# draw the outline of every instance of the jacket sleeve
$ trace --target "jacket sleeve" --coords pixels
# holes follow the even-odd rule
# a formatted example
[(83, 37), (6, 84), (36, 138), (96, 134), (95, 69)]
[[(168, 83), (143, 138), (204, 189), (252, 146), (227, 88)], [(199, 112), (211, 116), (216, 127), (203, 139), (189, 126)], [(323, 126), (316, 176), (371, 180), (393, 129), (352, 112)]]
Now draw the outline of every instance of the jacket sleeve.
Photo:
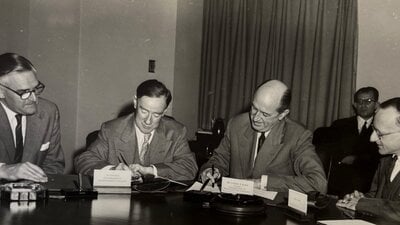
[(226, 132), (219, 145), (214, 151), (213, 155), (212, 156), (201, 168), (199, 174), (201, 174), (205, 169), (213, 167), (212, 166), (212, 165), (220, 171), (221, 175), (221, 177), (225, 176), (229, 176), (230, 167), (231, 145), (230, 137), (231, 125), (231, 121), (228, 123)]
[(389, 220), (400, 221), (400, 201), (383, 199), (377, 198), (361, 198), (357, 204), (356, 207), (356, 211), (365, 214), (380, 217), (384, 219)]
[(87, 175), (93, 175), (94, 169), (101, 169), (110, 164), (108, 161), (109, 150), (108, 145), (108, 139), (107, 130), (104, 123), (102, 126), (97, 138), (88, 148), (88, 149), (76, 157), (75, 156), (74, 162), (75, 172)]
[(305, 131), (300, 136), (296, 143), (293, 147), (292, 152), (290, 156), (294, 162), (293, 168), (295, 175), (268, 174), (268, 182), (267, 186), (268, 190), (279, 191), (287, 191), (288, 188), (304, 192), (314, 191), (318, 191), (322, 193), (326, 193), (327, 189), (327, 182), (323, 168), (320, 160), (314, 149), (314, 147), (311, 142), (312, 137), (311, 132)]
[(186, 136), (187, 132), (186, 128), (184, 127), (174, 140), (172, 145), (170, 151), (173, 155), (173, 161), (171, 162), (156, 163), (154, 165), (157, 169), (158, 176), (165, 177), (172, 179), (179, 180), (193, 180), (195, 177), (198, 169), (194, 154), (190, 149), (187, 140)]
[(45, 159), (43, 160), (42, 167), (45, 173), (48, 174), (62, 174), (64, 171), (65, 163), (64, 158), (64, 154), (61, 146), (60, 123), (59, 112), (57, 107), (55, 107), (54, 115), (52, 116), (53, 120), (50, 124), (52, 124), (52, 126), (49, 131), (50, 132), (51, 132), (49, 144), (49, 149), (47, 152)]

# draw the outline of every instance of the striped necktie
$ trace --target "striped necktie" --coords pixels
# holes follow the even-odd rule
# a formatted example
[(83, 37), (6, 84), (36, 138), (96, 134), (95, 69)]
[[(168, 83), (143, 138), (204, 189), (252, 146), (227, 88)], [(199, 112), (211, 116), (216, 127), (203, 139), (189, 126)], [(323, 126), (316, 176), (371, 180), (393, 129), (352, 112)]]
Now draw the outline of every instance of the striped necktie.
[(151, 137), (151, 133), (147, 134), (144, 134), (144, 138), (140, 154), (139, 156), (141, 164), (143, 165), (145, 161), (145, 156), (148, 150), (150, 137)]

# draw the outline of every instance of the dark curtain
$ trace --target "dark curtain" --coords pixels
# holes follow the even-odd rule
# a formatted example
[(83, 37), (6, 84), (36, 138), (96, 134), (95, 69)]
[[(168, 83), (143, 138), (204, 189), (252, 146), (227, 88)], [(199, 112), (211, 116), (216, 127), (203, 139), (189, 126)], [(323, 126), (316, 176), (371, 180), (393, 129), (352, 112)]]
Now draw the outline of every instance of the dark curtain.
[(238, 113), (246, 111), (251, 102), (253, 93), (258, 85), (269, 79), (279, 79), (288, 85), (292, 90), (292, 99), (290, 117), (302, 123), (311, 130), (317, 127), (328, 125), (336, 118), (351, 116), (352, 112), (352, 97), (355, 87), (357, 51), (357, 0), (205, 0), (204, 7), (202, 56), (199, 110), (199, 124), (201, 128), (209, 129), (213, 118), (221, 117), (226, 121)]

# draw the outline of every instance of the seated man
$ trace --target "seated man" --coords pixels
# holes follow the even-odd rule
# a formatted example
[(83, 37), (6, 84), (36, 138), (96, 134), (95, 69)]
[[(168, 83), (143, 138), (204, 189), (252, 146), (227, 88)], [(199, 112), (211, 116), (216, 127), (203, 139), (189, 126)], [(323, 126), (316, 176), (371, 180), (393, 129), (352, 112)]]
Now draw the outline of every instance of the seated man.
[(44, 86), (36, 77), (36, 70), (29, 60), (23, 57), (13, 53), (0, 54), (0, 166), (0, 179), (15, 180), (22, 179), (26, 179), (38, 182), (47, 182), (47, 174), (63, 173), (64, 167), (64, 157), (60, 142), (60, 134), (59, 113), (56, 105), (50, 101), (37, 97), (42, 93)]
[(347, 195), (343, 199), (338, 201), (337, 205), (349, 209), (376, 215), (399, 221), (400, 219), (400, 176), (398, 172), (400, 171), (400, 161), (397, 156), (400, 156), (400, 98), (392, 98), (382, 103), (379, 110), (377, 112), (373, 121), (374, 131), (370, 137), (371, 141), (376, 142), (378, 146), (380, 155), (389, 155), (381, 159), (372, 183), (370, 191), (365, 195), (357, 191)]
[(379, 93), (374, 87), (365, 87), (358, 90), (354, 95), (354, 108), (357, 116), (337, 120), (332, 123), (331, 130), (333, 142), (329, 151), (332, 156), (332, 163), (330, 176), (328, 186), (328, 193), (338, 195), (342, 197), (346, 194), (356, 190), (364, 192), (368, 191), (369, 189), (380, 158), (377, 145), (369, 140), (372, 132), (372, 123), (375, 112), (379, 104), (378, 101)]
[[(240, 114), (229, 121), (225, 135), (220, 144), (209, 161), (202, 166), (200, 175), (203, 182), (207, 179), (211, 179), (211, 183), (222, 176), (245, 179), (256, 179), (257, 183), (262, 175), (268, 175), (267, 190), (286, 192), (290, 188), (301, 192), (317, 191), (325, 193), (327, 183), (321, 162), (317, 155), (311, 142), (313, 134), (299, 124), (287, 118), (291, 96), (290, 91), (285, 84), (277, 80), (271, 80), (261, 85), (254, 95), (250, 113)], [(214, 177), (211, 173), (213, 164), (215, 169)]]
[[(75, 158), (75, 168), (77, 172), (92, 175), (94, 169), (112, 169), (131, 170), (135, 176), (138, 172), (142, 175), (152, 175), (164, 177), (177, 180), (193, 180), (197, 172), (197, 165), (193, 153), (190, 151), (186, 137), (187, 130), (183, 125), (172, 119), (163, 116), (172, 98), (169, 90), (160, 82), (156, 80), (147, 80), (139, 85), (133, 100), (135, 112), (126, 116), (109, 121), (103, 124), (99, 133), (97, 140), (89, 146), (85, 152)], [(125, 165), (124, 159), (128, 165)]]

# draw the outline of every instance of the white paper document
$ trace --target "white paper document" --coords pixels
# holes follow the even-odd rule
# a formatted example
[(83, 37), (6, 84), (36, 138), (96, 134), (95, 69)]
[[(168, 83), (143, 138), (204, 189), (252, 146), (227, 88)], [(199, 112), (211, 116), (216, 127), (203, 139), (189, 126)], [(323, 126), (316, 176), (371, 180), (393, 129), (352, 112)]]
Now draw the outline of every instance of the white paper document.
[(93, 186), (98, 187), (130, 187), (131, 185), (131, 171), (117, 170), (94, 170)]
[[(213, 188), (211, 185), (207, 185), (203, 190), (203, 191), (208, 192), (216, 193), (220, 193), (220, 190), (218, 186), (216, 185), (215, 184)], [(186, 190), (187, 191), (200, 191), (201, 187), (203, 184), (199, 182), (196, 181), (191, 187)]]
[(254, 182), (249, 180), (238, 179), (225, 177), (222, 177), (222, 179), (221, 192), (226, 193), (233, 194), (237, 194), (254, 195)]
[(374, 225), (374, 224), (363, 220), (357, 219), (352, 219), (350, 220), (322, 220), (318, 221), (318, 223), (328, 225)]
[(268, 199), (273, 200), (274, 200), (278, 192), (270, 191), (263, 190), (255, 188), (254, 191), (254, 195), (257, 196)]
[(305, 214), (307, 214), (307, 198), (308, 198), (307, 194), (302, 193), (291, 189), (289, 189), (288, 200), (288, 206)]

